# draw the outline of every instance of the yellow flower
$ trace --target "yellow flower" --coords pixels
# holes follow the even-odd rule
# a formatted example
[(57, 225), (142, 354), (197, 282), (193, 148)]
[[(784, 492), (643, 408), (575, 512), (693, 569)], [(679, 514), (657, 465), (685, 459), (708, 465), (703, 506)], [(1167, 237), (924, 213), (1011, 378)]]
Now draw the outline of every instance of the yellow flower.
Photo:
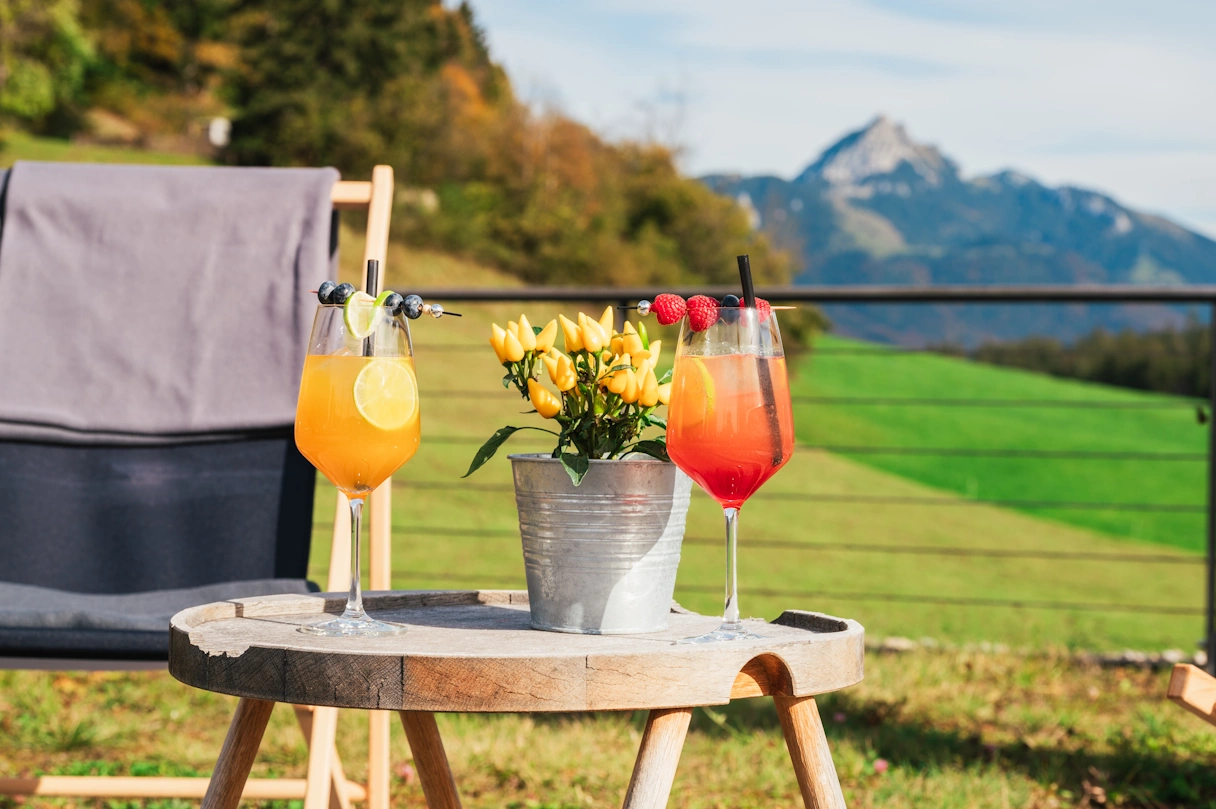
[(608, 336), (612, 335), (614, 328), (614, 309), (610, 304), (604, 311), (599, 319), (598, 323), (602, 332), (605, 336), (605, 342)]
[(517, 339), (525, 352), (534, 351), (537, 347), (537, 336), (525, 315), (521, 315), (518, 327)]
[(507, 333), (497, 324), (492, 324), (492, 336), (489, 341), (493, 349), (500, 364), (505, 363), (504, 342)]
[(665, 405), (669, 404), (671, 392), (671, 383), (669, 382), (658, 386), (658, 398), (659, 402)]
[(579, 320), (578, 324), (581, 332), (583, 346), (592, 353), (596, 353), (603, 349), (607, 341), (597, 322), (580, 312), (578, 316)]
[(553, 347), (556, 337), (558, 324), (556, 320), (551, 320), (536, 337), (536, 350), (540, 352), (548, 352)]
[[(622, 394), (626, 391), (628, 384), (628, 379), (634, 374), (630, 367), (626, 367), (612, 373), (608, 378), (606, 386), (609, 391), (616, 394)], [(631, 358), (627, 355), (614, 358), (608, 367), (627, 366), (632, 366)]]
[(662, 340), (655, 340), (650, 342), (649, 349), (649, 364), (652, 369), (656, 367), (661, 354), (662, 344)]
[(624, 325), (624, 330), (622, 338), (623, 346), (623, 352), (636, 356), (641, 352), (644, 351), (641, 339), (631, 323), (627, 322)]
[(559, 315), (559, 320), (564, 336), (566, 353), (571, 354), (583, 350), (584, 346), (580, 327), (575, 323), (571, 321), (563, 315)]
[(543, 357), (543, 359), (551, 380), (560, 391), (564, 392), (573, 388), (577, 384), (577, 379), (572, 362), (569, 357), (559, 352), (553, 352)]
[(626, 375), (626, 385), (625, 389), (621, 394), (622, 399), (625, 403), (630, 404), (638, 400), (640, 392), (640, 388), (636, 374), (633, 370), (626, 370), (621, 372)]
[(653, 407), (658, 403), (659, 398), (657, 378), (652, 368), (647, 367), (638, 397), (639, 404), (644, 407)]
[(543, 418), (550, 419), (560, 413), (562, 408), (561, 400), (550, 391), (530, 377), (528, 381), (529, 399), (534, 407)]
[(524, 350), (516, 334), (509, 330), (505, 333), (504, 344), (504, 357), (511, 362), (519, 362), (524, 357)]

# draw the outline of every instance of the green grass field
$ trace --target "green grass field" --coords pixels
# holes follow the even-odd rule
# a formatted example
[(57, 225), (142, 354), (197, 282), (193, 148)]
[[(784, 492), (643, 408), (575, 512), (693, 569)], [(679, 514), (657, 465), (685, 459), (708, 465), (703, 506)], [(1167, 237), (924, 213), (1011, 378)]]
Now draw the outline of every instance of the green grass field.
[[(949, 407), (914, 405), (803, 405), (798, 408), (799, 439), (819, 445), (994, 449), (1174, 454), (1161, 460), (1096, 458), (1071, 459), (858, 454), (850, 456), (862, 464), (968, 497), (990, 500), (1056, 501), (1197, 507), (1200, 513), (1034, 508), (1032, 514), (1113, 535), (1150, 541), (1197, 552), (1204, 548), (1207, 427), (1197, 423), (1195, 401), (1055, 378), (928, 354), (850, 353), (870, 346), (830, 337), (821, 340), (811, 360), (803, 364), (795, 394), (826, 397), (894, 397), (918, 399), (1017, 400), (1068, 404), (1072, 407), (1034, 406), (996, 407), (981, 404)], [(1086, 403), (1107, 405), (1099, 410), (1076, 407)], [(1177, 455), (1191, 453), (1194, 459), (1176, 460)]]
[[(1207, 724), (1165, 701), (1166, 673), (1103, 669), (1062, 657), (924, 651), (898, 655), (869, 655), (865, 682), (819, 700), (848, 806), (938, 809), (1097, 806), (1095, 788), (1105, 790), (1107, 806), (1199, 807), (1216, 805), (1216, 738)], [(205, 775), (212, 768), (236, 699), (184, 687), (165, 674), (0, 672), (0, 772), (5, 776), (40, 774)], [(474, 809), (571, 809), (620, 806), (645, 716), (612, 713), (597, 715), (440, 716), (439, 723), (465, 807)], [(696, 712), (669, 803), (673, 809), (790, 809), (801, 804), (771, 701), (756, 699)], [(289, 709), (275, 711), (253, 770), (255, 776), (303, 777), (307, 754)], [(393, 806), (425, 807), (401, 728), (392, 724)], [(358, 712), (343, 712), (338, 741), (348, 775), (365, 777), (366, 745)], [(134, 809), (140, 802), (37, 798), (19, 802), (0, 797), (0, 808), (93, 806), (106, 809)], [(191, 801), (147, 801), (148, 809), (186, 809)], [(879, 758), (890, 764), (884, 775), (875, 770)]]

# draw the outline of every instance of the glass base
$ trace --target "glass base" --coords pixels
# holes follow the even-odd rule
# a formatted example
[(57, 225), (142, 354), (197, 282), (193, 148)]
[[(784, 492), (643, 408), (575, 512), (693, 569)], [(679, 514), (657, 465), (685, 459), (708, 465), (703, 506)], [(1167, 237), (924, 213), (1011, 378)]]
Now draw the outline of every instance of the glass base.
[(703, 635), (681, 639), (678, 643), (712, 643), (745, 640), (762, 639), (763, 636), (748, 631), (742, 622), (725, 622), (715, 630)]
[(343, 615), (333, 619), (313, 624), (302, 625), (297, 629), (301, 633), (320, 636), (335, 637), (371, 637), (403, 634), (408, 630), (406, 625), (385, 622), (373, 619), (364, 615), (360, 617), (350, 617)]

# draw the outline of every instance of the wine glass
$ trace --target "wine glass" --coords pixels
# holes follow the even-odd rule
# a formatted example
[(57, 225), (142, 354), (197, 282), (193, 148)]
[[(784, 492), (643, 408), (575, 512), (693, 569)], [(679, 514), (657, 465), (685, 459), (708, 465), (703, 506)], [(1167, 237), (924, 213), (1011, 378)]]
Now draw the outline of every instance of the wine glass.
[(344, 312), (344, 306), (323, 304), (317, 308), (301, 381), (295, 428), (295, 441), (302, 454), (349, 498), (352, 531), (351, 581), (347, 605), (341, 616), (319, 623), (302, 626), (299, 631), (326, 636), (372, 636), (405, 632), (404, 626), (371, 619), (362, 607), (360, 555), (361, 514), (366, 496), (416, 453), (420, 440), (419, 400), (409, 327), (403, 315), (394, 316), (389, 308), (366, 303), (364, 312)]
[(667, 445), (670, 458), (724, 508), (726, 534), (726, 584), (723, 624), (715, 631), (682, 642), (717, 642), (761, 637), (747, 630), (739, 617), (736, 550), (738, 513), (745, 502), (790, 459), (795, 441), (787, 371), (775, 311), (743, 307), (721, 308), (715, 322), (703, 331), (693, 331), (687, 316), (683, 320), (677, 348), (668, 417)]

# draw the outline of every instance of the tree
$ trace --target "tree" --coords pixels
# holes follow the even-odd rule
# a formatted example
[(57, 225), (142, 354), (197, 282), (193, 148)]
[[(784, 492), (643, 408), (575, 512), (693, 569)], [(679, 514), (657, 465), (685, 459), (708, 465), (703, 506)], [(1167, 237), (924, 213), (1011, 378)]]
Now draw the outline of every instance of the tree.
[(77, 104), (84, 82), (85, 72), (93, 57), (93, 49), (79, 23), (79, 11), (75, 0), (0, 0), (0, 114), (28, 125), (40, 126), (59, 108)]

